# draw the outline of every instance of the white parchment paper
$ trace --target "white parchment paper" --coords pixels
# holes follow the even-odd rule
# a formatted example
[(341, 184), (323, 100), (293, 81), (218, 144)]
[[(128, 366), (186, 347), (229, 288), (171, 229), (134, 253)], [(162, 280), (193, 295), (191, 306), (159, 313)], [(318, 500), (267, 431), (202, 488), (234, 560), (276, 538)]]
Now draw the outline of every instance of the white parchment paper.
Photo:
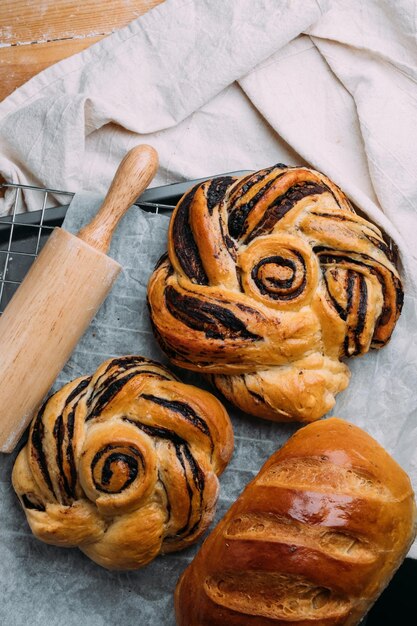
[[(201, 542), (188, 550), (158, 558), (144, 569), (129, 573), (108, 572), (92, 562), (77, 549), (65, 549), (47, 545), (33, 537), (10, 483), (11, 470), (15, 455), (2, 455), (0, 462), (0, 577), (3, 592), (0, 607), (0, 623), (8, 626), (37, 625), (94, 626), (116, 626), (127, 624), (174, 626), (173, 595), (177, 579), (197, 550)], [(166, 249), (168, 216), (149, 214), (133, 206), (121, 223), (113, 239), (110, 255), (121, 263), (124, 269), (110, 294), (55, 384), (55, 388), (80, 375), (91, 373), (110, 355), (139, 354), (168, 363), (152, 334), (146, 304), (146, 290), (148, 279), (159, 257)], [(407, 296), (404, 309), (389, 346), (349, 362), (352, 372), (351, 384), (339, 397), (332, 413), (360, 425), (382, 443), (410, 474), (416, 489), (417, 428), (416, 421), (417, 340), (414, 323), (417, 313), (415, 300)], [(235, 451), (231, 462), (221, 478), (221, 493), (214, 525), (224, 514), (266, 460), (300, 426), (277, 424), (246, 416), (227, 405), (233, 422), (235, 437)], [(74, 233), (92, 217), (103, 199), (99, 196), (85, 193), (76, 195), (67, 214), (65, 227)], [(175, 369), (183, 380), (207, 386), (197, 375)], [(411, 554), (417, 556), (416, 547)]]

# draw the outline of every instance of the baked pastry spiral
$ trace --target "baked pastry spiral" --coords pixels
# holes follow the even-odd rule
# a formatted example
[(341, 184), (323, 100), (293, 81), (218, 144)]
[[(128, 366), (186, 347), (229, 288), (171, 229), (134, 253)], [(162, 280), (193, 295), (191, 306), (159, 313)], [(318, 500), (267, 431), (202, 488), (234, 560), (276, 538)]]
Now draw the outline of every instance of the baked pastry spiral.
[(378, 228), (355, 213), (343, 192), (325, 176), (306, 167), (288, 167), (280, 164), (241, 178), (219, 177), (194, 186), (179, 202), (172, 216), (168, 238), (168, 256), (161, 259), (148, 284), (149, 308), (156, 336), (169, 358), (178, 366), (212, 375), (213, 384), (233, 403), (248, 413), (279, 421), (312, 421), (322, 416), (334, 406), (336, 394), (349, 384), (349, 368), (339, 359), (364, 354), (371, 348), (381, 348), (389, 340), (401, 310), (403, 295), (400, 278), (390, 250)]
[(138, 356), (126, 356), (108, 360), (90, 377), (79, 378), (69, 383), (48, 399), (32, 422), (28, 442), (18, 456), (13, 469), (12, 480), (34, 535), (47, 543), (68, 547), (77, 546), (94, 561), (108, 569), (136, 569), (145, 565), (159, 554), (179, 550), (193, 543), (206, 530), (214, 515), (218, 494), (218, 477), (230, 459), (233, 448), (233, 432), (227, 413), (218, 400), (209, 393), (178, 381), (168, 370), (159, 364)]
[(207, 539), (179, 581), (175, 595), (177, 622), (179, 626), (337, 626), (356, 626), (376, 600), (406, 556), (416, 532), (416, 510), (413, 491), (408, 476), (378, 443), (362, 430), (340, 419), (332, 418), (310, 424), (300, 430), (277, 452), (273, 454)]

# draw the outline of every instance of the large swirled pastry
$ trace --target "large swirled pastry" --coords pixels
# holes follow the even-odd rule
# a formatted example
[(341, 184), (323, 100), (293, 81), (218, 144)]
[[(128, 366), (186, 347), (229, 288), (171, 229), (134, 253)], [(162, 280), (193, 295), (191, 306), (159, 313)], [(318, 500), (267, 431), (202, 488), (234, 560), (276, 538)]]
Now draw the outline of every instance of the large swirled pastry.
[(149, 282), (148, 295), (151, 317), (157, 338), (171, 360), (182, 367), (210, 374), (215, 385), (235, 405), (254, 415), (280, 421), (312, 421), (324, 415), (335, 404), (335, 395), (349, 384), (349, 370), (341, 358), (365, 354), (371, 348), (381, 348), (389, 340), (401, 310), (403, 295), (400, 279), (389, 248), (380, 230), (373, 224), (357, 215), (342, 191), (325, 176), (308, 168), (277, 165), (242, 178), (220, 177), (195, 186), (180, 200), (171, 219), (168, 242), (168, 256), (161, 260)]
[(104, 362), (93, 376), (80, 378), (69, 383), (49, 398), (32, 422), (28, 443), (21, 451), (14, 466), (12, 480), (34, 535), (48, 543), (67, 547), (76, 546), (102, 566), (113, 569), (136, 569), (150, 562), (155, 556), (187, 547), (205, 531), (213, 518), (218, 494), (218, 476), (229, 462), (233, 447), (233, 432), (227, 413), (219, 401), (207, 392), (179, 382), (169, 371), (155, 362), (136, 356), (128, 356)]

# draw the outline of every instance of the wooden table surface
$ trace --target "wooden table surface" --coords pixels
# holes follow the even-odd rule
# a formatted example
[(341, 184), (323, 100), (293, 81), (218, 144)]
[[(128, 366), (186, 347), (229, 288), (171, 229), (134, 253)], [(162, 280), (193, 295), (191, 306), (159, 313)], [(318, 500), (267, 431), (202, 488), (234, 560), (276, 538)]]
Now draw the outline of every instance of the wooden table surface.
[(0, 101), (37, 73), (60, 60), (80, 51), (127, 24), (163, 1), (164, 0), (0, 0)]

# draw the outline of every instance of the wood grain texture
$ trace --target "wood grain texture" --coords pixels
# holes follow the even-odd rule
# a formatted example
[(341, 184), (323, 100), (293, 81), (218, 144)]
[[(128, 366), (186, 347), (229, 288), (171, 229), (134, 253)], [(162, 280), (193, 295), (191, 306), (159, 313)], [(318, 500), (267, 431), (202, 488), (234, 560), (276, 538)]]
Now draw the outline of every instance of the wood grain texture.
[(34, 76), (51, 65), (61, 60), (81, 51), (94, 43), (98, 42), (102, 37), (99, 36), (80, 39), (73, 39), (41, 43), (35, 43), (30, 45), (14, 46), (0, 48), (0, 101), (4, 99), (17, 88), (26, 82)]
[(161, 0), (85, 0), (81, 3), (74, 0), (3, 0), (0, 4), (0, 101), (33, 76), (49, 66), (84, 49), (127, 24), (163, 1)]

